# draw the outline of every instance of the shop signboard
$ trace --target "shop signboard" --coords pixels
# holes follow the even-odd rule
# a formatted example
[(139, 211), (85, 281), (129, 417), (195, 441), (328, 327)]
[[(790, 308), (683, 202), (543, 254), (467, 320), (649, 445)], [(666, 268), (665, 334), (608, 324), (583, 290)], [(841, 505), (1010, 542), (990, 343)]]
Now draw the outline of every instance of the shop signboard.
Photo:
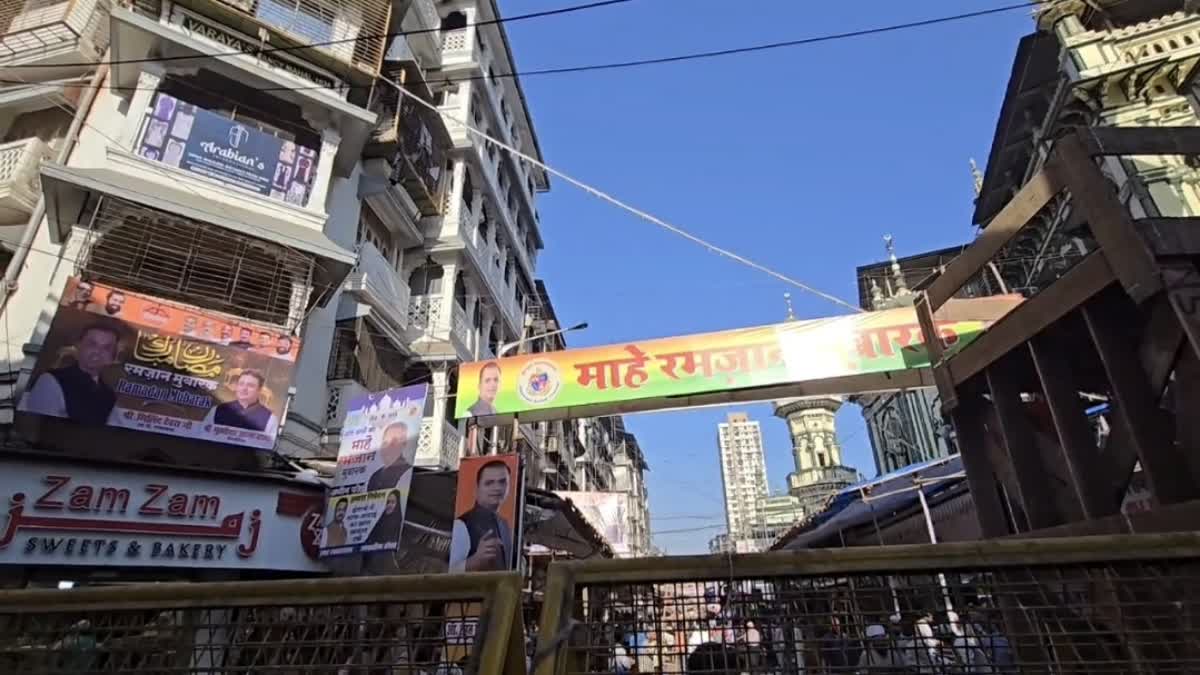
[(503, 571), (515, 569), (519, 555), (519, 529), (517, 520), (521, 498), (520, 458), (514, 454), (464, 458), (460, 461), (456, 491), (455, 512), (449, 557), (449, 572), (454, 573), (485, 571)]
[(612, 547), (614, 553), (618, 558), (630, 554), (629, 513), (629, 498), (627, 494), (610, 492), (576, 492), (562, 491), (555, 494), (571, 501), (580, 511), (596, 531), (600, 533)]
[[(623, 404), (654, 399), (661, 403), (637, 409), (661, 409), (681, 405), (677, 400), (692, 395), (839, 379), (861, 375), (880, 375), (929, 366), (929, 358), (914, 308), (907, 307), (824, 319), (793, 321), (760, 327), (503, 358), (460, 365), (456, 412), (458, 418), (485, 418), (500, 415), (543, 413), (525, 419), (548, 419), (548, 411), (564, 416), (569, 409), (590, 406), (621, 413)], [(950, 301), (936, 319), (935, 326), (947, 352), (953, 353), (978, 338), (991, 324), (1021, 302), (1020, 297), (1000, 297)]]
[(250, 478), (216, 479), (199, 474), (161, 472), (123, 467), (7, 458), (0, 462), (0, 498), (8, 507), (0, 516), (0, 565), (67, 565), (145, 567), (191, 567), (316, 572), (325, 571), (316, 556), (323, 493), (319, 487)]
[(299, 340), (276, 327), (228, 317), (118, 288), (71, 277), (67, 285), (34, 368), (30, 386), (17, 409), (24, 413), (63, 418), (85, 425), (118, 427), (268, 450), (274, 447), (299, 349)]
[(413, 470), (427, 392), (426, 383), (360, 396), (350, 401), (342, 427), (336, 474), (327, 501), (321, 544), (321, 558), (394, 550), (398, 548), (413, 477)]
[(305, 205), (312, 188), (316, 171), (317, 151), (287, 139), (260, 130), (250, 125), (204, 109), (159, 91), (148, 110), (138, 149), (140, 156), (299, 206)]

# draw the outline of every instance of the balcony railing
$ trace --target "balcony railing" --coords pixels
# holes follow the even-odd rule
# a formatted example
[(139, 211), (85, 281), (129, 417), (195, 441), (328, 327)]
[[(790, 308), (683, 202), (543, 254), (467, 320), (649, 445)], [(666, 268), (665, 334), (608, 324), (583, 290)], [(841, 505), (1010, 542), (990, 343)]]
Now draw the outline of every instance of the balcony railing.
[(7, 225), (25, 222), (29, 217), (37, 202), (40, 191), (39, 169), (41, 162), (50, 157), (51, 149), (47, 143), (35, 137), (16, 141), (0, 145), (0, 224)]
[(414, 295), (408, 303), (409, 313), (409, 329), (419, 338), (435, 341), (447, 341), (452, 339), (457, 343), (456, 347), (464, 357), (473, 357), (477, 332), (463, 310), (455, 303), (446, 299), (440, 295)]
[(432, 418), (425, 418), (422, 422), (417, 451), (416, 462), (418, 466), (436, 466), (448, 469), (457, 469), (462, 438), (457, 428), (451, 424)]
[(447, 154), (451, 143), (444, 124), (436, 113), (389, 87), (380, 90), (379, 97), (373, 107), (378, 116), (378, 122), (366, 152), (368, 156), (387, 158), (393, 167), (393, 179), (402, 184), (424, 216), (438, 215), (442, 210)]
[(293, 55), (312, 61), (318, 65), (340, 72), (349, 66), (361, 76), (375, 77), (379, 72), (389, 29), (390, 3), (385, 0), (349, 0), (345, 2), (333, 2), (326, 0), (182, 0), (181, 4), (205, 14), (224, 14), (225, 23), (245, 34), (255, 36), (261, 28), (274, 34), (270, 42), (271, 47), (311, 47), (292, 51)]
[(394, 264), (390, 261), (370, 242), (361, 242), (359, 249), (359, 261), (353, 272), (346, 280), (345, 289), (371, 308), (372, 312), (383, 323), (396, 332), (397, 336), (408, 326), (410, 289), (398, 273)]
[(60, 49), (76, 46), (80, 60), (97, 61), (108, 45), (108, 2), (104, 0), (70, 0), (50, 4), (7, 0), (0, 4), (0, 24), (3, 28), (3, 35), (0, 39), (0, 65), (37, 61), (40, 57), (58, 53)]

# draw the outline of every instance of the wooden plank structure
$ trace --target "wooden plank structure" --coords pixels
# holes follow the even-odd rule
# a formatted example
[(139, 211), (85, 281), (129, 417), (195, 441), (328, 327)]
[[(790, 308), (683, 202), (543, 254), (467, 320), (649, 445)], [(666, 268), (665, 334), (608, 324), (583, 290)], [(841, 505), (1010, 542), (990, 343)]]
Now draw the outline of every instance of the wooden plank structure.
[[(1071, 220), (1089, 230), (1096, 247), (1062, 276), (996, 323), (985, 335), (956, 354), (944, 357), (934, 347), (933, 370), (946, 416), (953, 422), (983, 531), (992, 536), (1052, 529), (1060, 536), (1074, 531), (1095, 533), (1100, 522), (1115, 531), (1129, 531), (1129, 519), (1115, 518), (1136, 465), (1145, 473), (1156, 506), (1200, 504), (1200, 275), (1200, 218), (1134, 219), (1119, 197), (1118, 188), (1101, 169), (1107, 157), (1166, 154), (1200, 157), (1200, 128), (1083, 128), (1057, 141), (1042, 169), (1019, 191), (972, 245), (923, 290), (916, 304), (925, 339), (931, 345), (939, 340), (932, 327), (940, 309), (971, 278), (978, 274), (1061, 193), (1070, 200)], [(1092, 433), (1084, 412), (1098, 397), (1109, 400), (1113, 425), (1103, 448)]]

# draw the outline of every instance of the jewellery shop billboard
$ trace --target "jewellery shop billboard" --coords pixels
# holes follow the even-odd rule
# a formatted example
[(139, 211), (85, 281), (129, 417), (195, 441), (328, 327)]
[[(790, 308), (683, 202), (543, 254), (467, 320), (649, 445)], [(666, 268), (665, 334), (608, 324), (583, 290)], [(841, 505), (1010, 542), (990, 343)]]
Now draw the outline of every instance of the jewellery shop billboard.
[(187, 306), (72, 277), (67, 285), (18, 410), (23, 413), (69, 419), (81, 425), (118, 427), (261, 449), (273, 449), (299, 349), (299, 340), (275, 327), (226, 317)]

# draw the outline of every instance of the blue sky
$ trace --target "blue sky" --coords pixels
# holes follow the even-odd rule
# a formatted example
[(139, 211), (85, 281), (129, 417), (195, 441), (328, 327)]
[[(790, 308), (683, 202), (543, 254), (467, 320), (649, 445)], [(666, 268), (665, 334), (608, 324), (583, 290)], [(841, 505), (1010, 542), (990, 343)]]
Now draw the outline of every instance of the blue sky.
[[(969, 157), (984, 163), (1019, 37), (1033, 30), (1028, 12), (1021, 10), (939, 26), (742, 56), (605, 72), (528, 77), (523, 82), (547, 163), (692, 232), (852, 302), (856, 296), (854, 267), (883, 258), (882, 235), (894, 234), (900, 255), (966, 242), (972, 235)], [(563, 323), (590, 322), (589, 330), (569, 336), (572, 347), (725, 329), (783, 320), (783, 293), (790, 289), (800, 318), (838, 315), (845, 310), (715, 255), (559, 181), (541, 199), (542, 231), (547, 244), (538, 265)], [(823, 3), (794, 0), (639, 0), (628, 4), (508, 25), (519, 70), (661, 56), (807, 37), (911, 21), (1008, 4), (1001, 0)], [(655, 532), (724, 523), (715, 429), (729, 408), (628, 416), (652, 467), (648, 477)], [(738, 406), (763, 422), (770, 484), (780, 488), (792, 466), (787, 431), (766, 405)], [(871, 476), (875, 471), (859, 409), (847, 405), (838, 416), (845, 461)], [(672, 553), (702, 552), (721, 526), (698, 532), (655, 536), (655, 542)], [(501, 0), (504, 14), (520, 13), (569, 4), (568, 0)]]

